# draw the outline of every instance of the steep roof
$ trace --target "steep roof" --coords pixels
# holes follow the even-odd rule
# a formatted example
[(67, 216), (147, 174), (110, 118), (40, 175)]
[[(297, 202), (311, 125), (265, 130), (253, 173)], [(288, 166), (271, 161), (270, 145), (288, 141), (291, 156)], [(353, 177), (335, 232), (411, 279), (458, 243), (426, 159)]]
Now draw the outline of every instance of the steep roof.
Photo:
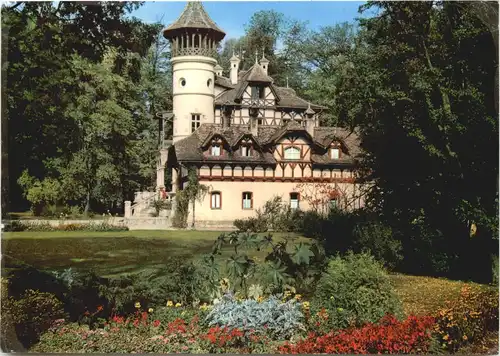
[(276, 96), (276, 106), (282, 108), (292, 108), (305, 109), (311, 112), (311, 110), (317, 110), (326, 109), (326, 107), (315, 104), (311, 104), (306, 100), (299, 97), (296, 93), (294, 89), (281, 87), (273, 84), (273, 78), (267, 75), (260, 65), (256, 63), (248, 70), (238, 72), (238, 82), (236, 85), (230, 84), (231, 82), (228, 78), (222, 77), (217, 77), (216, 84), (228, 89), (217, 96), (215, 100), (215, 105), (224, 105), (228, 104), (237, 105), (239, 104), (239, 100), (245, 89), (252, 82), (264, 83), (268, 85)]
[[(217, 124), (203, 124), (191, 135), (177, 142), (174, 147), (177, 160), (183, 162), (212, 162), (216, 161), (233, 162), (248, 162), (264, 164), (274, 164), (277, 163), (269, 149), (287, 132), (302, 132), (311, 139), (316, 148), (311, 155), (312, 163), (324, 165), (336, 165), (353, 164), (355, 159), (360, 152), (359, 139), (356, 133), (342, 128), (330, 127), (316, 127), (312, 136), (292, 119), (288, 124), (282, 127), (260, 126), (257, 132), (257, 137), (253, 136), (247, 125), (235, 125), (225, 128)], [(257, 156), (249, 157), (236, 156), (231, 148), (226, 156), (207, 156), (203, 154), (202, 146), (216, 135), (220, 135), (233, 149), (243, 135), (251, 136), (259, 146), (264, 148)], [(340, 141), (344, 147), (341, 159), (331, 159), (328, 153), (328, 146), (335, 140)]]
[(189, 1), (179, 17), (176, 21), (163, 30), (163, 35), (167, 38), (174, 36), (182, 29), (203, 29), (213, 33), (216, 40), (221, 40), (224, 38), (225, 34), (208, 15), (200, 1)]

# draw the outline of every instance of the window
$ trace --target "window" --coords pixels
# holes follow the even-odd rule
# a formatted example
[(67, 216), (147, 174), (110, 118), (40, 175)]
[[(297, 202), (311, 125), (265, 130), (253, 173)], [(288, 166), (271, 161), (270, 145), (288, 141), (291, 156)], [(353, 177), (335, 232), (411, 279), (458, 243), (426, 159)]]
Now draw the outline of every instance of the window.
[(252, 209), (253, 207), (253, 194), (250, 192), (244, 192), (242, 196), (242, 208), (245, 209)]
[(259, 126), (263, 124), (263, 119), (262, 118), (258, 118), (257, 122)]
[(252, 100), (263, 99), (265, 99), (265, 87), (253, 86), (251, 88), (251, 96)]
[(296, 147), (289, 147), (284, 150), (285, 159), (292, 160), (296, 160), (300, 159), (300, 149)]
[(250, 155), (250, 147), (246, 145), (243, 145), (241, 148), (241, 155), (245, 157), (249, 157)]
[(264, 87), (260, 87), (259, 90), (259, 99), (265, 99), (265, 89)]
[(221, 209), (221, 193), (219, 192), (212, 192), (211, 195), (211, 209)]
[(217, 143), (211, 146), (211, 155), (214, 156), (220, 156), (221, 154), (221, 145)]
[(339, 159), (340, 157), (340, 149), (338, 148), (331, 148), (330, 153), (330, 158), (333, 159)]
[(200, 118), (200, 114), (192, 114), (192, 121), (191, 132), (193, 132), (200, 127), (200, 122), (201, 124)]
[(330, 199), (330, 210), (336, 210), (337, 208), (337, 200), (335, 198), (331, 198), (333, 199)]
[(299, 207), (299, 193), (290, 193), (290, 205), (291, 209), (298, 209)]
[(183, 85), (183, 88), (186, 84), (186, 80), (183, 78), (181, 78), (179, 82), (182, 87)]
[(207, 82), (207, 87), (210, 87), (212, 83), (212, 79), (208, 79)]

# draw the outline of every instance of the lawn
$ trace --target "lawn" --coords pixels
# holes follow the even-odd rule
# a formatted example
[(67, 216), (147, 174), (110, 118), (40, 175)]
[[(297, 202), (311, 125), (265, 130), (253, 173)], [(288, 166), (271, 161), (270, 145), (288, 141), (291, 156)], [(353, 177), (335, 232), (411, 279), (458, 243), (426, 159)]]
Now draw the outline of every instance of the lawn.
[[(71, 268), (93, 269), (97, 273), (103, 276), (110, 276), (125, 273), (132, 273), (147, 269), (159, 269), (169, 261), (169, 257), (174, 256), (190, 259), (194, 259), (211, 252), (213, 242), (222, 232), (213, 231), (171, 230), (159, 231), (92, 232), (82, 232), (78, 231), (68, 232), (11, 232), (3, 233), (2, 240), (2, 253), (6, 268), (15, 266), (22, 262), (40, 269), (58, 269)], [(223, 249), (222, 259), (232, 253), (232, 248)], [(291, 233), (287, 235), (300, 240), (305, 239), (295, 234)], [(264, 257), (267, 251), (256, 252), (257, 257)], [(283, 238), (285, 234), (277, 233), (272, 235), (278, 239)]]

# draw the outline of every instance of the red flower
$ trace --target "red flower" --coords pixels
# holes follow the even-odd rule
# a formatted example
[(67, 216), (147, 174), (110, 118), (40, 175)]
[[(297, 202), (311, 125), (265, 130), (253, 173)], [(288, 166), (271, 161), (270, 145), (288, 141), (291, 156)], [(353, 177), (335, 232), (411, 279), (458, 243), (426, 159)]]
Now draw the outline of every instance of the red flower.
[(154, 320), (153, 325), (154, 327), (158, 327), (159, 326), (161, 322), (158, 320)]

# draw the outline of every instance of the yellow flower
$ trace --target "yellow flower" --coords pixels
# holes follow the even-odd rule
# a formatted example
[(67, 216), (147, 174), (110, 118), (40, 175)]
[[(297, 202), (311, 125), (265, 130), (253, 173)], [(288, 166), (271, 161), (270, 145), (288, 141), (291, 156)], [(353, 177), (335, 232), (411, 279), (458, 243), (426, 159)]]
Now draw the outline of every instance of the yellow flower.
[(444, 337), (443, 335), (443, 340), (448, 340), (449, 339), (449, 335), (447, 333)]
[(169, 307), (173, 306), (173, 302), (169, 300), (168, 302), (167, 300), (167, 307)]
[(257, 299), (257, 300), (260, 304), (263, 300), (264, 302), (264, 297), (263, 296), (259, 296)]
[(334, 296), (332, 296), (331, 295), (330, 300), (333, 300), (334, 298)]
[(141, 307), (141, 306), (140, 302), (136, 302), (135, 304), (135, 308), (140, 309)]
[(201, 308), (199, 309), (203, 310), (207, 310), (208, 308), (207, 304), (205, 303), (199, 307)]
[(302, 297), (300, 294), (296, 294), (295, 297), (295, 299), (299, 301)]
[(153, 311), (153, 308), (149, 308), (148, 311), (150, 313), (154, 312)]
[(302, 303), (302, 305), (304, 309), (308, 309), (310, 307), (310, 303), (306, 301)]
[(177, 307), (181, 307), (182, 306), (181, 303), (176, 303), (175, 305), (176, 309)]

